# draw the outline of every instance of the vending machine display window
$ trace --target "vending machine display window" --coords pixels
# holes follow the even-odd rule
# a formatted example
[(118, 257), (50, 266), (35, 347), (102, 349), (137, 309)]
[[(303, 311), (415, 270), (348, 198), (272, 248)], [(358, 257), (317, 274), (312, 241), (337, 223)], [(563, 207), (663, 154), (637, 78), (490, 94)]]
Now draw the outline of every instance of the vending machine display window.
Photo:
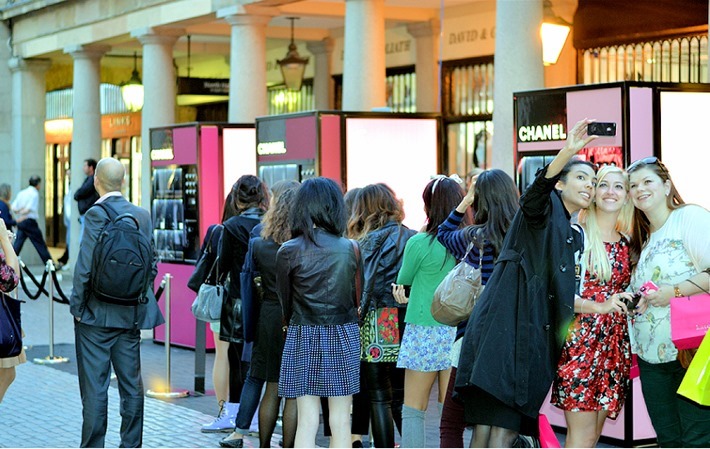
[(174, 262), (195, 263), (199, 250), (198, 208), (197, 195), (197, 166), (193, 165), (171, 165), (153, 168), (153, 191), (152, 214), (154, 218), (154, 238), (158, 257), (161, 262)]

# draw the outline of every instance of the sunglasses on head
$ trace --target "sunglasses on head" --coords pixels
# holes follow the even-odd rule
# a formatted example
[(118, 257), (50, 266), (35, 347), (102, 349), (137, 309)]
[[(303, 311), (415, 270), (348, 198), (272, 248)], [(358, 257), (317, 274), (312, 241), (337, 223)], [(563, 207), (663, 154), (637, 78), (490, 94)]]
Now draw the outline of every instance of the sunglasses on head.
[(650, 165), (657, 165), (664, 173), (669, 174), (668, 170), (662, 162), (655, 156), (650, 156), (652, 157), (648, 157), (640, 159), (631, 164), (626, 170), (627, 173), (630, 173), (643, 166)]

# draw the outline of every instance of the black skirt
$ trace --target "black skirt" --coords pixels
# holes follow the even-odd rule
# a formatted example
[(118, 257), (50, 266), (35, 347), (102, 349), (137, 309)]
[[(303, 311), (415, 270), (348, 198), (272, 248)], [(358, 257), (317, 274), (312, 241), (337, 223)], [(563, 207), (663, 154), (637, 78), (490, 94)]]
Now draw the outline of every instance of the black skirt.
[(265, 301), (261, 303), (251, 361), (250, 373), (252, 377), (269, 382), (278, 382), (284, 343), (282, 325), (282, 311), (280, 303), (277, 301)]
[(467, 425), (483, 425), (499, 427), (513, 430), (525, 435), (537, 436), (538, 432), (537, 427), (537, 419), (530, 418), (519, 411), (505, 404), (492, 395), (477, 387), (472, 387), (459, 393), (460, 397), (464, 403), (464, 419)]

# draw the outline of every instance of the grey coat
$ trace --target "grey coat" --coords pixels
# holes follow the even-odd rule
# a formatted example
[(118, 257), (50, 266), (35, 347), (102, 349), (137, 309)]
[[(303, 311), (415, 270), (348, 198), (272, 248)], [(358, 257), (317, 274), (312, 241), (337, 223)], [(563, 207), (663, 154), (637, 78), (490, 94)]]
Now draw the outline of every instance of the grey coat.
[(139, 305), (135, 307), (111, 304), (97, 300), (90, 293), (91, 270), (93, 250), (98, 236), (103, 228), (109, 221), (109, 217), (103, 209), (97, 206), (92, 207), (85, 213), (85, 227), (74, 272), (73, 283), (73, 289), (70, 299), (70, 311), (73, 316), (80, 319), (83, 324), (100, 327), (126, 329), (150, 329), (164, 323), (164, 319), (156, 301), (153, 291), (153, 281), (157, 273), (157, 262), (152, 234), (152, 222), (149, 212), (129, 202), (124, 198), (119, 196), (111, 196), (104, 199), (105, 203), (111, 205), (118, 214), (129, 213), (135, 216), (139, 223), (141, 231), (149, 237), (153, 248), (152, 276), (147, 287), (147, 303)]

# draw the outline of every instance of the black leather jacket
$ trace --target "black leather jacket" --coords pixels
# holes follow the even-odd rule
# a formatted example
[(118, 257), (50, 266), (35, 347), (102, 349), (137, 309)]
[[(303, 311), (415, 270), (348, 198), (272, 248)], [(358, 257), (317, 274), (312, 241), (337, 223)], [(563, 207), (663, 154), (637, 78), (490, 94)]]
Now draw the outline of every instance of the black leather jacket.
[(364, 279), (361, 303), (361, 316), (364, 317), (367, 312), (382, 307), (407, 307), (397, 303), (392, 294), (392, 288), (391, 284), (396, 282), (397, 275), (402, 265), (402, 259), (406, 243), (416, 232), (394, 221), (391, 221), (380, 229), (370, 232), (359, 241), (363, 265), (363, 275)]
[(355, 303), (355, 293), (356, 259), (352, 243), (347, 239), (317, 228), (314, 230), (315, 244), (300, 236), (285, 242), (277, 252), (276, 261), (276, 284), (285, 322), (294, 325), (339, 325), (358, 321)]

